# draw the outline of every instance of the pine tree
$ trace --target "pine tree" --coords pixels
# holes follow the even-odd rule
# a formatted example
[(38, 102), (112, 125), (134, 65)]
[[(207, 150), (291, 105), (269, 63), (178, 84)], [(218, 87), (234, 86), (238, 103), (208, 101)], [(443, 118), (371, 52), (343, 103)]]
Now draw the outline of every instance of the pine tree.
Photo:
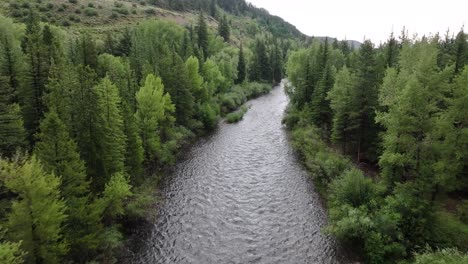
[(468, 64), (468, 42), (467, 44), (468, 39), (462, 28), (462, 30), (457, 34), (454, 45), (455, 53), (455, 67), (454, 71), (456, 75), (457, 74), (462, 71), (466, 64), (467, 66)]
[(210, 5), (210, 13), (211, 17), (216, 18), (217, 16), (217, 5), (216, 0), (211, 0)]
[(218, 34), (223, 38), (225, 42), (229, 42), (230, 38), (230, 29), (228, 20), (225, 14), (222, 19), (220, 21), (218, 27)]
[(87, 260), (88, 253), (99, 243), (100, 221), (99, 215), (92, 211), (93, 207), (90, 207), (90, 197), (89, 183), (86, 178), (86, 170), (84, 162), (80, 158), (76, 143), (70, 138), (68, 130), (61, 120), (56, 112), (53, 110), (46, 114), (40, 125), (40, 132), (37, 136), (38, 140), (34, 150), (36, 157), (40, 160), (44, 170), (47, 173), (53, 174), (61, 178), (60, 190), (65, 202), (67, 208), (65, 212), (68, 216), (66, 220), (64, 229), (65, 238), (70, 244), (70, 254), (75, 259)]
[(95, 72), (88, 66), (77, 66), (77, 72), (78, 84), (76, 89), (72, 90), (71, 112), (72, 120), (70, 123), (72, 127), (72, 131), (71, 135), (75, 139), (80, 151), (81, 157), (85, 161), (87, 168), (87, 175), (92, 179), (93, 189), (97, 191), (102, 190), (103, 185), (108, 177), (101, 152), (102, 148), (103, 132), (99, 127), (100, 117), (99, 119), (98, 96), (95, 86), (97, 77)]
[(12, 90), (9, 85), (8, 79), (0, 75), (0, 154), (8, 157), (12, 155), (18, 148), (25, 146), (26, 133), (24, 129), (20, 109), (18, 104), (11, 102), (13, 101), (12, 96), (13, 95)]
[(20, 42), (15, 35), (14, 29), (16, 30), (15, 24), (9, 19), (4, 18), (0, 17), (0, 39), (0, 76), (4, 76), (8, 78), (9, 85), (11, 88), (11, 97), (12, 103), (19, 103), (18, 94), (20, 91), (20, 79), (22, 74), (23, 68), (23, 55), (21, 49)]
[(237, 75), (236, 83), (238, 84), (243, 83), (246, 78), (246, 63), (243, 50), (243, 45), (241, 44), (240, 46), (239, 53), (237, 69), (238, 74)]
[(173, 51), (163, 63), (163, 69), (161, 69), (161, 77), (165, 88), (169, 93), (172, 101), (176, 107), (175, 114), (177, 124), (187, 127), (190, 127), (194, 111), (194, 98), (189, 89), (190, 87), (190, 83), (186, 66), (178, 54)]
[(466, 166), (468, 157), (468, 117), (466, 114), (468, 110), (468, 105), (465, 103), (468, 102), (468, 66), (465, 66), (464, 70), (461, 71), (451, 86), (451, 91), (450, 96), (446, 98), (447, 104), (447, 109), (444, 109), (436, 119), (436, 125), (435, 129), (432, 133), (431, 138), (438, 139), (435, 143), (437, 154), (437, 160), (434, 164), (435, 176), (434, 182), (436, 183), (433, 194), (433, 199), (435, 199), (435, 195), (442, 191), (448, 191), (459, 190), (468, 187), (468, 180), (463, 176), (464, 167)]
[(364, 152), (374, 149), (377, 141), (368, 139), (377, 139), (378, 127), (375, 123), (375, 110), (378, 104), (378, 95), (377, 88), (379, 84), (375, 51), (372, 42), (366, 39), (359, 51), (357, 71), (356, 75), (357, 79), (357, 86), (355, 98), (359, 112), (355, 118), (356, 126), (355, 135), (356, 149), (355, 149), (358, 163), (361, 159)]
[(386, 44), (385, 49), (385, 63), (386, 67), (395, 67), (397, 63), (398, 59), (399, 51), (399, 46), (392, 32)]
[(138, 122), (131, 108), (127, 103), (123, 103), (122, 107), (123, 109), (122, 114), (124, 121), (124, 133), (127, 140), (126, 144), (125, 159), (125, 170), (127, 174), (131, 176), (132, 182), (139, 183), (144, 171), (143, 172), (144, 153), (143, 144), (139, 132)]
[(386, 129), (383, 138), (383, 153), (378, 164), (382, 167), (382, 174), (391, 188), (396, 182), (418, 181), (422, 180), (434, 184), (434, 174), (432, 169), (435, 152), (429, 136), (434, 130), (437, 113), (440, 112), (439, 101), (445, 89), (449, 76), (446, 72), (437, 72), (437, 47), (435, 43), (430, 44), (423, 41), (414, 45), (416, 46), (405, 45), (402, 51), (399, 64), (401, 68), (399, 73), (392, 69), (388, 70), (380, 94), (380, 104), (388, 110), (379, 114), (377, 119)]
[(160, 131), (162, 130), (161, 125), (175, 111), (175, 107), (171, 102), (171, 98), (169, 94), (164, 92), (164, 87), (160, 78), (156, 78), (153, 74), (149, 74), (146, 78), (144, 85), (136, 95), (137, 105), (137, 111), (135, 116), (139, 126), (144, 149), (145, 151), (145, 157), (147, 161), (151, 161), (156, 157), (160, 158), (161, 148), (162, 150), (161, 144)]
[(61, 257), (65, 255), (67, 251), (67, 245), (62, 239), (62, 228), (66, 217), (65, 212), (66, 208), (65, 203), (60, 197), (60, 179), (52, 174), (46, 173), (37, 158), (34, 156), (23, 164), (9, 164), (5, 161), (1, 161), (1, 169), (0, 167), (1, 178), (4, 183), (10, 190), (18, 195), (19, 199), (13, 202), (11, 212), (8, 217), (7, 228), (8, 226), (8, 234), (12, 241), (22, 241), (21, 245), (21, 249), (28, 253), (25, 258), (26, 263), (60, 263)]
[(333, 73), (331, 67), (329, 63), (327, 63), (324, 70), (321, 78), (318, 82), (314, 91), (310, 105), (310, 116), (314, 123), (318, 126), (323, 128), (327, 131), (329, 130), (332, 116), (331, 115), (330, 103), (327, 97), (328, 93), (333, 86), (334, 81), (333, 77)]
[(48, 75), (46, 62), (45, 51), (44, 47), (42, 44), (42, 30), (37, 15), (31, 10), (26, 23), (26, 32), (22, 44), (24, 52), (26, 53), (27, 71), (26, 75), (23, 81), (22, 90), (20, 94), (25, 125), (30, 143), (34, 143), (34, 134), (36, 133), (39, 126), (39, 121), (43, 116), (45, 109), (42, 98), (44, 93)]
[(198, 24), (196, 29), (197, 33), (197, 43), (199, 48), (203, 53), (203, 61), (207, 59), (210, 56), (208, 48), (209, 44), (208, 39), (208, 31), (206, 22), (204, 18), (203, 12), (200, 12), (199, 17)]
[(100, 157), (103, 161), (105, 172), (102, 179), (99, 180), (100, 184), (104, 184), (109, 179), (108, 177), (113, 174), (124, 170), (124, 164), (126, 144), (126, 140), (123, 129), (123, 122), (121, 110), (121, 100), (119, 96), (118, 88), (113, 84), (107, 76), (95, 87), (97, 98), (97, 108), (98, 114), (97, 118), (98, 122), (97, 126), (100, 131)]
[(330, 106), (333, 111), (332, 133), (331, 138), (333, 143), (341, 145), (343, 153), (346, 153), (349, 136), (349, 131), (353, 129), (353, 121), (352, 117), (354, 117), (359, 109), (356, 109), (354, 97), (356, 93), (355, 91), (356, 85), (356, 76), (350, 72), (346, 66), (337, 73), (334, 85), (328, 94), (328, 100), (330, 100)]
[(280, 83), (283, 77), (283, 65), (282, 56), (280, 53), (277, 42), (275, 41), (274, 49), (273, 49), (271, 57), (273, 79), (275, 83)]

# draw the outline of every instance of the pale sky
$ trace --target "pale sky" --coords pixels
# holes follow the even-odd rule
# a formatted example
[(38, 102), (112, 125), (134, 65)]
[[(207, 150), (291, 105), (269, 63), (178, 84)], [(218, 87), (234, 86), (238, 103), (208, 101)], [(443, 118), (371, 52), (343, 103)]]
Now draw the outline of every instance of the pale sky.
[(370, 39), (376, 44), (386, 41), (393, 28), (396, 36), (400, 35), (401, 30), (405, 25), (411, 36), (416, 32), (420, 36), (431, 33), (439, 32), (443, 37), (448, 28), (453, 32), (458, 32), (462, 26), (468, 22), (468, 0), (337, 0), (246, 0), (258, 7), (264, 8), (274, 15), (279, 16), (295, 26), (304, 33), (311, 36), (328, 36), (340, 39), (356, 40), (362, 42), (364, 38)]

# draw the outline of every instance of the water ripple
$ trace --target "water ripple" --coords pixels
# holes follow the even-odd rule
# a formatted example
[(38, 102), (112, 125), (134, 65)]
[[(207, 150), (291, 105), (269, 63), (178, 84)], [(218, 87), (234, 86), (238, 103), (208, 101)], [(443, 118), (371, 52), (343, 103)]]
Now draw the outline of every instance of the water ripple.
[(216, 133), (195, 145), (163, 185), (163, 201), (151, 236), (132, 263), (284, 263), (345, 263), (344, 256), (337, 248), (335, 241), (320, 231), (326, 223), (326, 214), (315, 191), (306, 173), (298, 163), (288, 144), (286, 134), (281, 124), (282, 115), (288, 102), (281, 86), (275, 88), (271, 93), (258, 99), (251, 101), (252, 106), (239, 124), (222, 124)]

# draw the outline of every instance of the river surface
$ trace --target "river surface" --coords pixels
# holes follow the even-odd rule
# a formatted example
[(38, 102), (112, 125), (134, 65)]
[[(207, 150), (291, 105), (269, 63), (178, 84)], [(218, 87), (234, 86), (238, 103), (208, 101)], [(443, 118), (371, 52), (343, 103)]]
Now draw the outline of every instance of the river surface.
[(184, 158), (176, 167), (173, 174), (167, 177), (162, 188), (162, 201), (153, 227), (133, 263), (198, 263), (202, 264), (243, 263), (346, 263), (344, 256), (334, 240), (320, 232), (327, 222), (326, 213), (310, 179), (298, 160), (288, 143), (287, 134), (281, 123), (282, 116), (289, 101), (281, 84), (268, 94), (248, 103), (251, 107), (242, 121), (236, 124), (221, 124), (216, 132), (200, 141), (187, 151)]

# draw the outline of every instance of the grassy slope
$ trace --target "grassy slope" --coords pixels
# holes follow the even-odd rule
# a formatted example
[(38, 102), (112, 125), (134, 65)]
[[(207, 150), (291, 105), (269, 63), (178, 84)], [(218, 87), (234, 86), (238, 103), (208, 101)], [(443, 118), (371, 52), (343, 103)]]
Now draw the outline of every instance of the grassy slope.
[[(41, 17), (42, 21), (61, 26), (66, 29), (69, 33), (76, 34), (83, 31), (87, 31), (103, 39), (106, 32), (120, 32), (125, 28), (137, 24), (141, 21), (148, 19), (160, 19), (174, 22), (180, 25), (185, 26), (196, 25), (198, 18), (198, 12), (180, 12), (163, 9), (145, 3), (145, 1), (131, 0), (118, 1), (112, 0), (76, 0), (76, 4), (69, 0), (0, 0), (0, 14), (10, 17), (19, 22), (23, 22), (27, 15), (30, 7), (38, 11)], [(239, 43), (253, 38), (260, 32), (265, 32), (256, 20), (246, 16), (241, 17), (228, 15), (231, 22), (231, 44), (238, 46)], [(208, 17), (208, 26), (214, 30), (217, 30), (218, 23), (213, 17)], [(90, 12), (95, 13), (96, 15), (88, 13)]]

